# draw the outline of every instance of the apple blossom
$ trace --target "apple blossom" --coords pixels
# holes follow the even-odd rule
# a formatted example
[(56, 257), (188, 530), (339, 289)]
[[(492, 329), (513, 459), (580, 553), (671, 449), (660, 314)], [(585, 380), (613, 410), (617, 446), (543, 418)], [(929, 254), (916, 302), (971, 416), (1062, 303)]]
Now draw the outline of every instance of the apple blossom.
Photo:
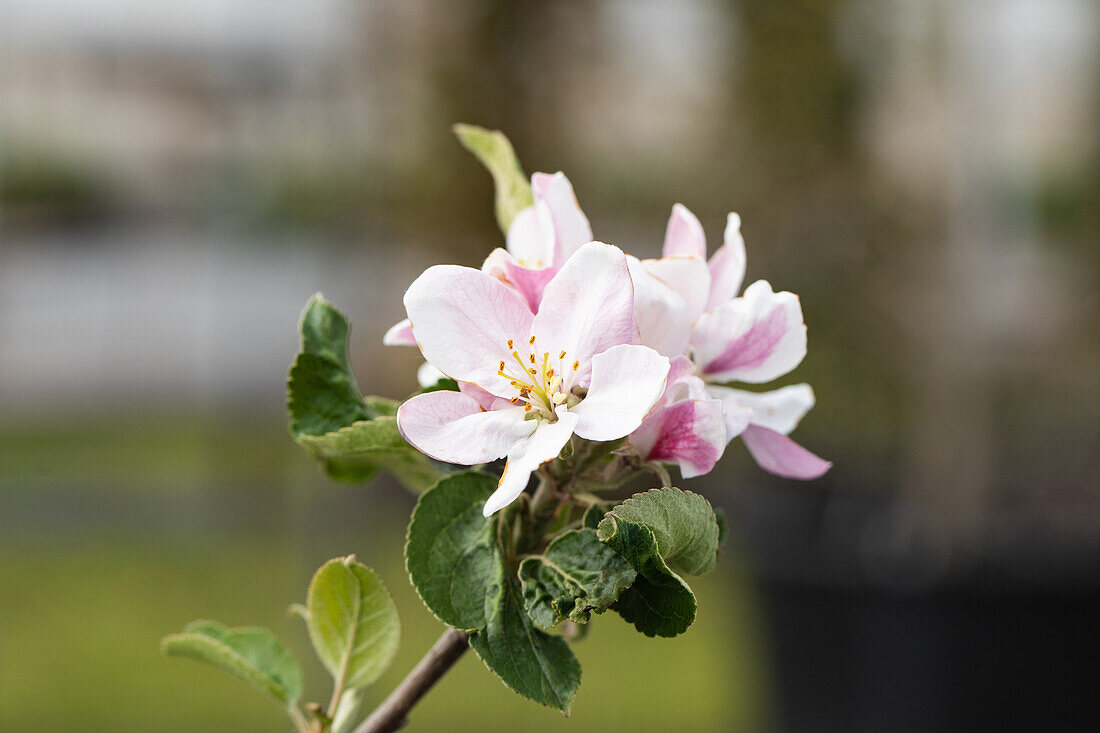
[(537, 315), (517, 291), (481, 271), (459, 266), (434, 266), (421, 275), (406, 292), (404, 302), (418, 345), (429, 363), (464, 386), (459, 392), (437, 391), (416, 396), (402, 405), (397, 416), (398, 427), (407, 441), (426, 454), (441, 461), (471, 465), (508, 457), (496, 491), (483, 508), (486, 517), (510, 503), (526, 488), (530, 474), (542, 463), (555, 458), (573, 434), (596, 442), (620, 439), (636, 429), (663, 394), (670, 361), (646, 346), (634, 345), (633, 291), (625, 257), (619, 248), (594, 241), (581, 247), (547, 283)]

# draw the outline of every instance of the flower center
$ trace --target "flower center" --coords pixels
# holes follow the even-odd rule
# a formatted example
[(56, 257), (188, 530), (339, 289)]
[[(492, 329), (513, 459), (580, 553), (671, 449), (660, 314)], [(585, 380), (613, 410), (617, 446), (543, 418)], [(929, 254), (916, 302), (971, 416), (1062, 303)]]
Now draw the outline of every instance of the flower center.
[[(519, 391), (519, 395), (511, 400), (513, 404), (524, 403), (524, 410), (532, 417), (556, 420), (555, 409), (568, 400), (568, 391), (564, 388), (562, 375), (565, 371), (567, 353), (564, 349), (558, 353), (556, 361), (551, 359), (551, 351), (543, 352), (540, 360), (535, 349), (535, 337), (531, 336), (528, 343), (531, 350), (527, 355), (526, 362), (515, 347), (513, 339), (507, 339), (507, 347), (511, 352), (512, 364), (503, 360), (499, 362), (498, 374), (510, 380), (510, 384)], [(570, 366), (574, 372), (579, 368), (579, 361), (574, 360)]]

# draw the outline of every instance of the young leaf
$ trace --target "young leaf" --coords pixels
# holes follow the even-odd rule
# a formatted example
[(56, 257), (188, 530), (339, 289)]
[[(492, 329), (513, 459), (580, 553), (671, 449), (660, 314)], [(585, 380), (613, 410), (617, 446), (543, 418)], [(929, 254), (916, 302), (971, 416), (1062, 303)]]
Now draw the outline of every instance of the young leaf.
[(342, 690), (365, 686), (376, 680), (393, 660), (398, 648), (400, 625), (395, 605), (378, 575), (370, 568), (354, 560), (354, 556), (331, 560), (323, 565), (314, 576), (307, 595), (308, 629), (315, 650)]
[(423, 490), (442, 475), (429, 459), (405, 442), (397, 429), (395, 416), (400, 403), (372, 395), (363, 399), (350, 368), (347, 353), (349, 325), (345, 316), (319, 294), (311, 299), (303, 312), (300, 324), (302, 348), (291, 368), (288, 384), (288, 409), (293, 437), (336, 481), (365, 482), (383, 469), (389, 469), (407, 486), (415, 491)]
[(534, 203), (530, 184), (521, 167), (510, 142), (502, 132), (488, 130), (478, 126), (460, 123), (453, 126), (453, 130), (463, 146), (477, 157), (492, 175), (495, 186), (495, 200), (496, 218), (501, 229), (506, 234), (516, 214)]
[(645, 635), (674, 636), (684, 632), (694, 620), (698, 603), (690, 588), (676, 572), (698, 574), (713, 568), (718, 541), (718, 527), (712, 510), (706, 500), (697, 495), (671, 488), (651, 490), (635, 496), (608, 512), (597, 529), (598, 538), (624, 556), (639, 573), (635, 583), (623, 593), (613, 608)]
[(471, 635), (469, 644), (490, 670), (494, 672), (509, 688), (528, 698), (562, 711), (567, 716), (579, 685), (581, 672), (579, 663), (566, 642), (561, 638), (549, 635), (534, 627), (525, 611), (514, 582), (504, 583), (496, 605), (492, 607), (486, 628)]
[(612, 509), (599, 525), (602, 540), (614, 533), (615, 524), (624, 523), (647, 526), (654, 534), (662, 558), (671, 569), (682, 574), (699, 575), (712, 570), (716, 562), (719, 532), (714, 512), (707, 500), (700, 495), (673, 488), (661, 488), (639, 493)]
[(619, 598), (621, 592), (631, 585), (637, 574), (633, 567), (616, 552), (598, 540), (595, 529), (586, 529), (567, 531), (553, 540), (542, 555), (528, 557), (521, 563), (519, 571), (525, 608), (532, 620), (540, 627), (549, 628), (567, 618), (578, 623), (587, 623), (592, 612), (601, 613)]
[(278, 639), (267, 629), (252, 627), (228, 628), (214, 621), (201, 620), (189, 624), (182, 633), (169, 635), (161, 640), (161, 650), (165, 655), (190, 658), (207, 663), (240, 679), (289, 708), (296, 704), (302, 692), (302, 677), (298, 663)]
[(442, 472), (423, 455), (406, 443), (399, 433), (395, 417), (386, 415), (370, 420), (356, 422), (342, 429), (319, 436), (305, 435), (297, 437), (297, 442), (315, 459), (323, 465), (329, 476), (336, 480), (358, 482), (369, 480), (382, 468), (389, 470), (411, 489), (420, 492), (442, 477)]
[(364, 401), (350, 368), (347, 353), (349, 325), (346, 317), (318, 293), (307, 304), (300, 319), (301, 350), (291, 368), (288, 383), (288, 410), (294, 435), (321, 435), (350, 425), (354, 422), (374, 418), (375, 414)]
[(493, 520), (482, 515), (482, 507), (497, 485), (496, 479), (489, 475), (470, 471), (447, 476), (421, 496), (412, 514), (406, 542), (406, 565), (413, 585), (429, 610), (445, 623), (458, 629), (469, 630), (482, 628), (487, 624), (486, 607), (500, 592), (503, 567), (495, 542)]

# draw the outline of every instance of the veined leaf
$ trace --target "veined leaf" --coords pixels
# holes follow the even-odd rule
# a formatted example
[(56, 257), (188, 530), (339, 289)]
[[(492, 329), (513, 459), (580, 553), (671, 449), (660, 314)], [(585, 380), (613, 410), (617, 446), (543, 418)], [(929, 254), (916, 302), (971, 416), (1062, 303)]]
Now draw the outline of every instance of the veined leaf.
[(395, 416), (385, 415), (374, 419), (357, 422), (339, 430), (317, 436), (307, 435), (299, 436), (297, 441), (311, 456), (322, 464), (331, 478), (342, 481), (361, 482), (371, 479), (381, 469), (389, 470), (411, 489), (419, 492), (431, 485), (443, 475), (426, 457), (407, 444), (398, 431)]
[(307, 596), (308, 617), (307, 622), (311, 640), (318, 656), (340, 686), (345, 690), (368, 685), (377, 679), (391, 663), (397, 651), (400, 632), (400, 625), (395, 605), (380, 578), (372, 569), (348, 557), (331, 560), (323, 565), (313, 577)]
[(511, 143), (501, 131), (491, 131), (478, 126), (460, 123), (453, 126), (453, 130), (463, 146), (472, 153), (488, 169), (494, 180), (496, 217), (501, 230), (506, 234), (516, 214), (534, 203), (530, 184), (521, 167)]
[(585, 528), (566, 532), (553, 540), (542, 555), (527, 557), (520, 565), (519, 574), (526, 611), (537, 626), (549, 628), (566, 619), (579, 623), (587, 623), (592, 612), (601, 613), (619, 598), (620, 594), (632, 584), (637, 573), (625, 559), (608, 546), (600, 542), (594, 529)]
[(673, 636), (684, 632), (694, 620), (698, 604), (690, 588), (677, 572), (697, 574), (713, 568), (718, 544), (718, 525), (708, 502), (700, 496), (671, 488), (652, 490), (635, 496), (608, 512), (597, 528), (598, 538), (624, 556), (639, 573), (633, 585), (623, 593), (613, 608), (646, 635)]
[(161, 642), (161, 650), (166, 656), (186, 657), (207, 663), (244, 681), (256, 689), (270, 696), (285, 707), (293, 707), (302, 694), (302, 677), (298, 663), (281, 642), (267, 629), (256, 627), (228, 628), (214, 621), (202, 620), (189, 624), (182, 633), (165, 636)]
[(475, 630), (486, 626), (487, 597), (492, 602), (500, 592), (503, 567), (494, 537), (494, 521), (481, 515), (486, 500), (496, 488), (497, 480), (486, 474), (469, 471), (447, 476), (421, 496), (411, 518), (405, 549), (407, 568), (413, 585), (429, 610), (445, 623), (458, 629)]
[(515, 582), (509, 581), (504, 583), (496, 605), (490, 609), (487, 626), (470, 636), (470, 645), (490, 670), (494, 672), (510, 689), (528, 698), (559, 710), (567, 715), (580, 683), (581, 669), (578, 661), (564, 640), (535, 628), (525, 610)]

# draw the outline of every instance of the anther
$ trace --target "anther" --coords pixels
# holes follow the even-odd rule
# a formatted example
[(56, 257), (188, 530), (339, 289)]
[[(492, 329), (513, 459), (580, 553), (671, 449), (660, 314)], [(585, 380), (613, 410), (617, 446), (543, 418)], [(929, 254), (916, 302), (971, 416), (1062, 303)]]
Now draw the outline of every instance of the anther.
[(553, 377), (555, 373), (555, 369), (551, 368), (547, 371), (547, 377)]
[(578, 370), (579, 366), (579, 359), (578, 361), (574, 361), (572, 368), (574, 371)]
[(530, 354), (529, 357), (532, 364), (536, 363), (535, 357), (534, 354)]
[(537, 375), (537, 370), (533, 369), (530, 369), (528, 370), (532, 376)]
[(526, 403), (524, 409), (525, 412), (529, 412), (532, 410), (532, 406), (530, 403)]
[(532, 345), (534, 345), (536, 338), (535, 340), (535, 336), (531, 336), (529, 340), (529, 344)]
[(505, 363), (502, 359), (499, 363), (498, 371), (503, 371), (505, 367)]
[(559, 353), (558, 359), (559, 357), (559, 360), (564, 358), (566, 354), (566, 352), (567, 351), (563, 350)]
[(514, 340), (512, 339), (508, 339), (507, 342), (507, 347), (510, 349), (514, 349)]

